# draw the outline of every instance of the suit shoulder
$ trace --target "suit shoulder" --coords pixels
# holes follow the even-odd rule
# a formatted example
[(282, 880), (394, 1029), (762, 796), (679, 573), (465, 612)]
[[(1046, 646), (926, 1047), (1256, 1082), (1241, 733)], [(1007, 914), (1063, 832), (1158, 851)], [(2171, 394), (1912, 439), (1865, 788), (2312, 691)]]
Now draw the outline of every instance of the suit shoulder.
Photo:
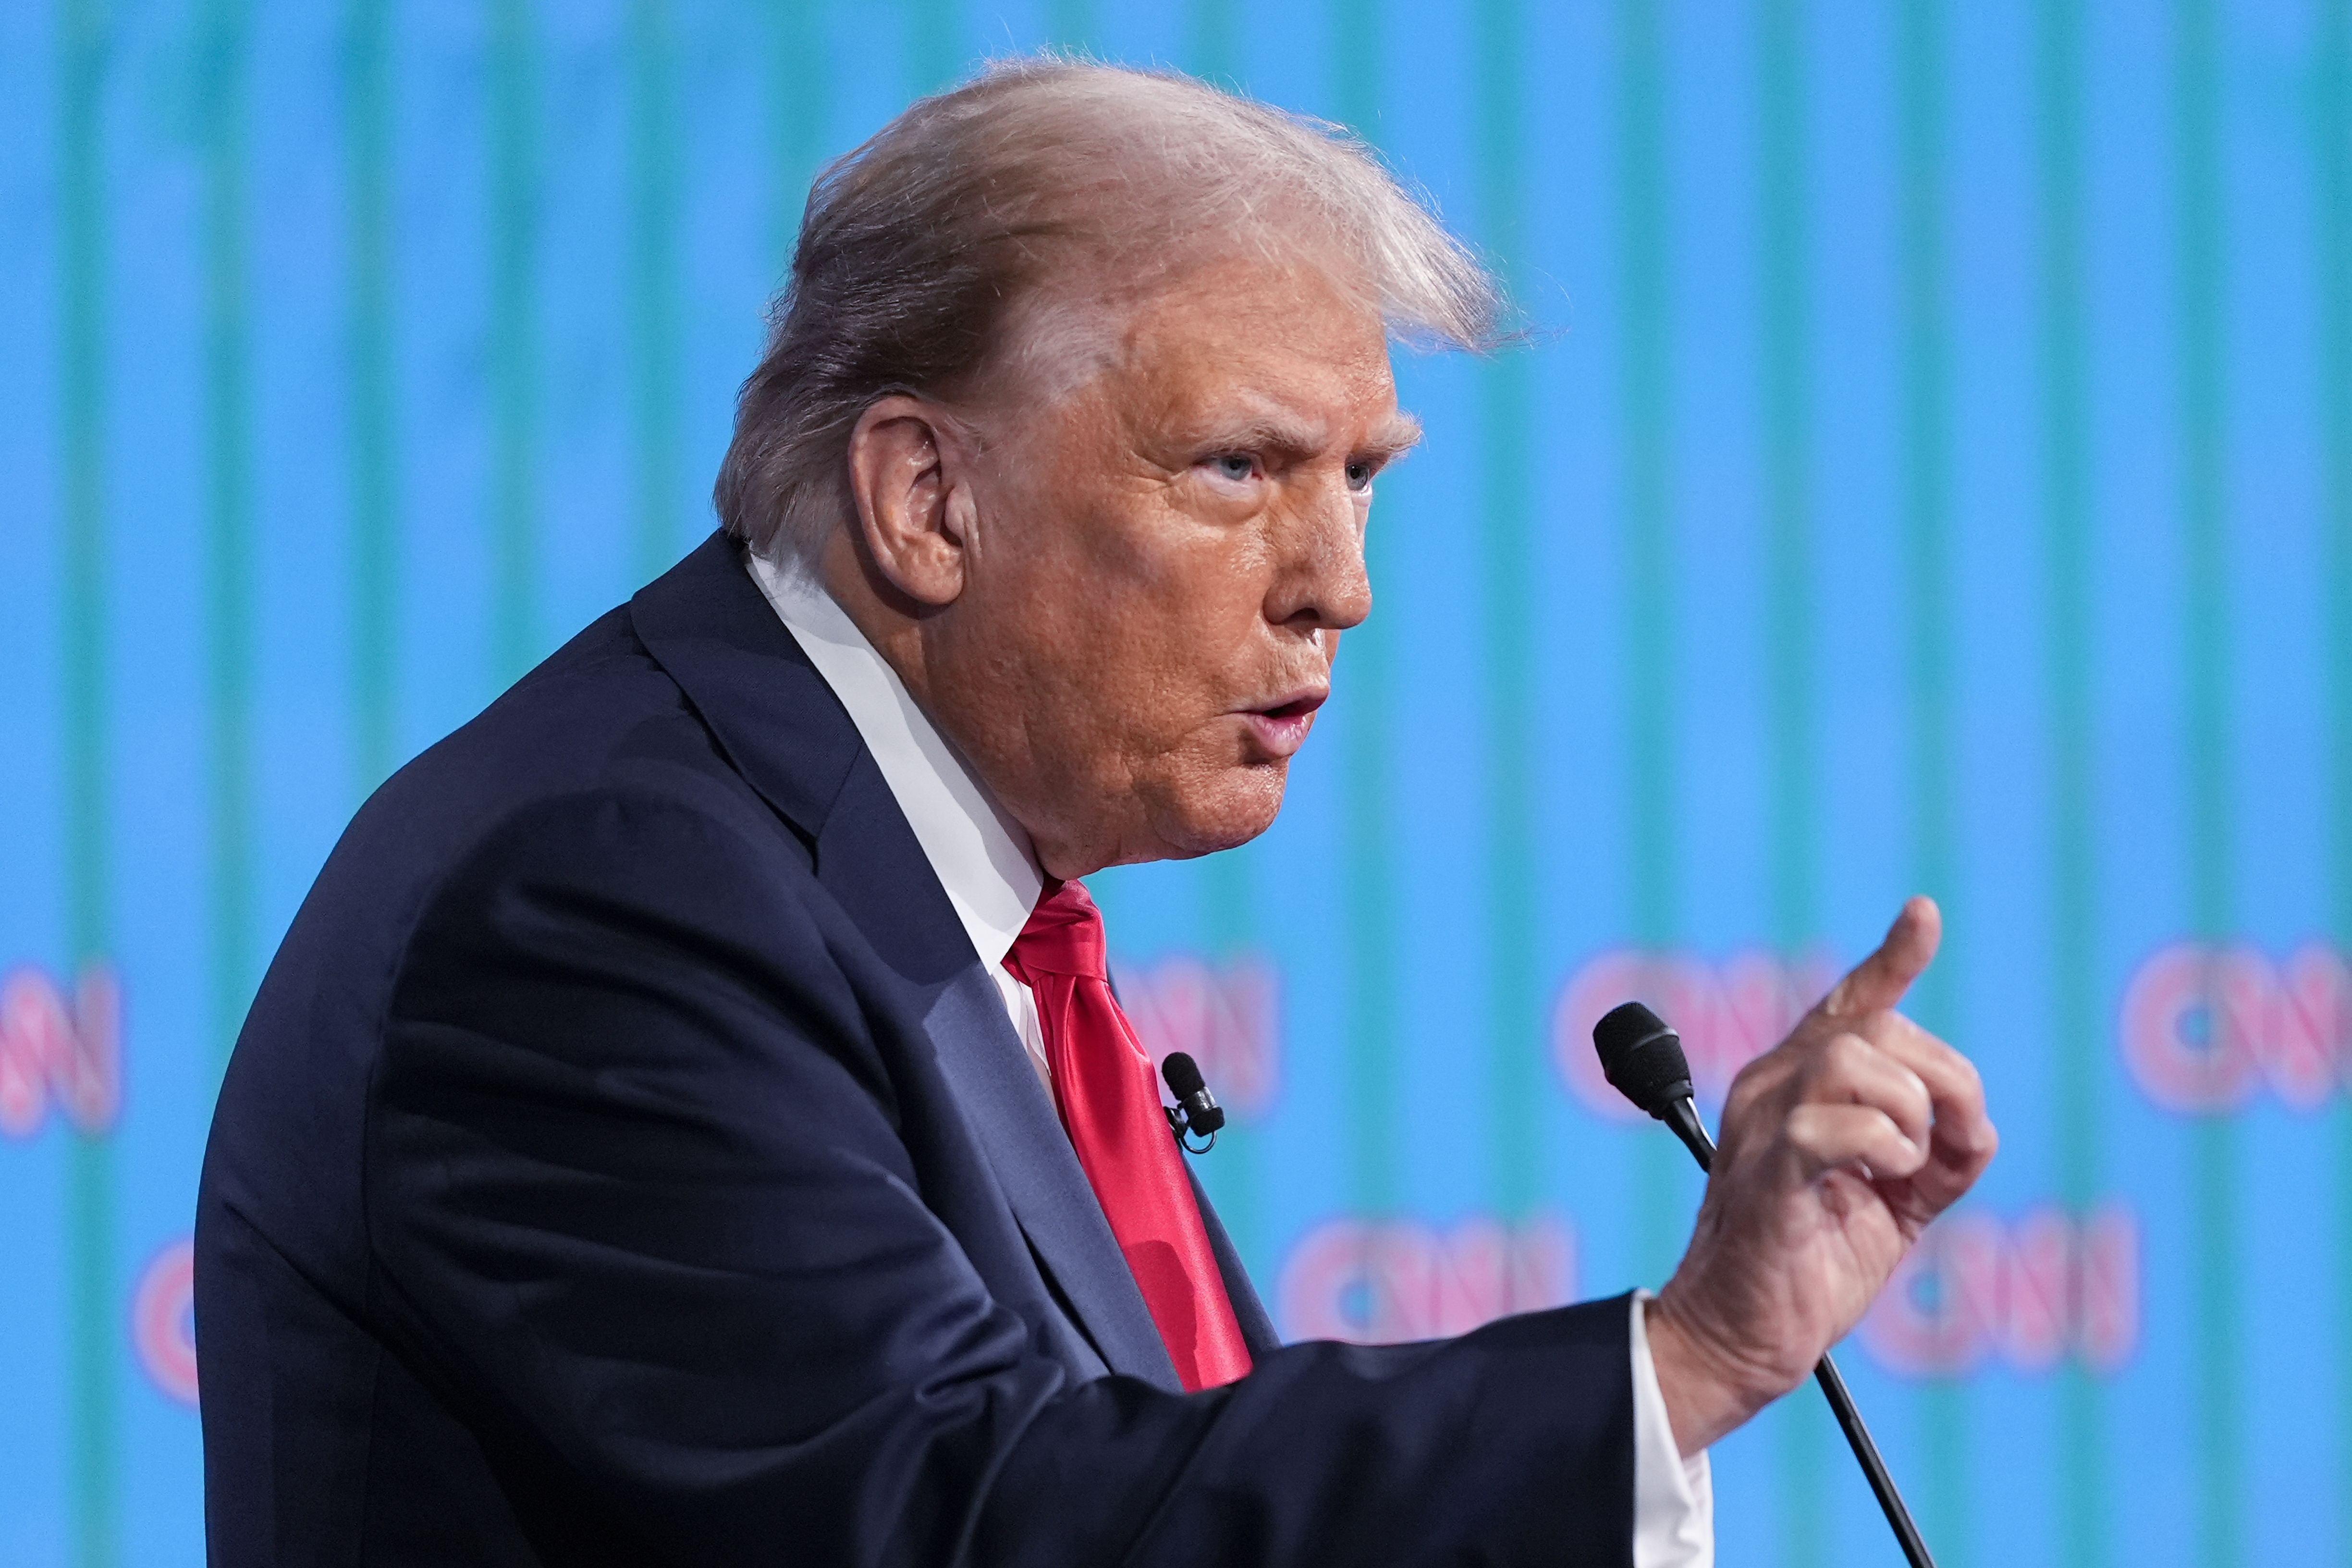
[(462, 866), (478, 879), (499, 854), (525, 854), (605, 812), (612, 817), (579, 847), (614, 843), (617, 829), (698, 819), (721, 830), (735, 857), (788, 888), (811, 857), (807, 845), (731, 765), (677, 685), (637, 640), (624, 608), (600, 619), (475, 719), (404, 766), (362, 806), (328, 858), (289, 930), (257, 1006), (256, 1018), (276, 1018), (281, 997), (360, 984), (373, 994), (399, 963), (419, 917)]
[(772, 910), (814, 889), (811, 853), (753, 795), (666, 757), (614, 761), (593, 784), (572, 791), (539, 793), (481, 822), (443, 861), (426, 900), (434, 907), (467, 906), (516, 890), (528, 897), (641, 899), (675, 906), (677, 918), (724, 922), (726, 906), (750, 900)]
[(442, 860), (461, 852), (488, 825), (530, 810), (535, 804), (624, 788), (643, 796), (667, 789), (716, 806), (758, 810), (758, 795), (727, 761), (712, 734), (677, 684), (636, 637), (625, 605), (600, 618), (469, 721), (397, 772), (356, 816), (346, 841), (392, 840), (409, 857), (421, 850)]

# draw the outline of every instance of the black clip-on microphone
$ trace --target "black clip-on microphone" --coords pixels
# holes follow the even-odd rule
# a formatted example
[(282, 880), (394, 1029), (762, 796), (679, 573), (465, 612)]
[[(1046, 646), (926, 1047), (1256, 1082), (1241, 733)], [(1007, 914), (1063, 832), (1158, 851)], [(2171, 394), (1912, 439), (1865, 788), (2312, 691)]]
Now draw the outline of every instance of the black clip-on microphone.
[[(1711, 1171), (1715, 1147), (1697, 1115), (1689, 1069), (1678, 1034), (1644, 1005), (1631, 1001), (1609, 1012), (1594, 1026), (1593, 1038), (1607, 1080), (1636, 1106), (1666, 1124), (1682, 1139), (1703, 1171)], [(1832, 1359), (1825, 1352), (1814, 1373), (1912, 1568), (1934, 1568), (1934, 1562)]]
[[(1188, 1053), (1173, 1052), (1163, 1060), (1161, 1074), (1179, 1103), (1176, 1107), (1162, 1108), (1181, 1144), (1189, 1152), (1200, 1155), (1213, 1148), (1217, 1131), (1225, 1124), (1226, 1115), (1207, 1088), (1198, 1066)], [(1195, 1149), (1188, 1140), (1187, 1134), (1207, 1138), (1207, 1142)]]

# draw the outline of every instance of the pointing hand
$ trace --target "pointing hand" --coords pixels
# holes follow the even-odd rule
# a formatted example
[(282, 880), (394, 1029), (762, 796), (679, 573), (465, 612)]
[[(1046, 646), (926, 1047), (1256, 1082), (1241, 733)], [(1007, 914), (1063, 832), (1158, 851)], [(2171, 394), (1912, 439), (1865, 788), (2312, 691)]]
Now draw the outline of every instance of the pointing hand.
[(1780, 1045), (1738, 1073), (1725, 1105), (1715, 1162), (1688, 1251), (1645, 1320), (1661, 1390), (1680, 1449), (1687, 1456), (1707, 1447), (1805, 1378), (1820, 1357), (1856, 1323), (1926, 1225), (1969, 1190), (1992, 1158), (1998, 1143), (1977, 1071), (1965, 1057), (1894, 1010), (1935, 954), (1941, 930), (1936, 904), (1922, 896), (1907, 902), (1877, 950), (1849, 973)]

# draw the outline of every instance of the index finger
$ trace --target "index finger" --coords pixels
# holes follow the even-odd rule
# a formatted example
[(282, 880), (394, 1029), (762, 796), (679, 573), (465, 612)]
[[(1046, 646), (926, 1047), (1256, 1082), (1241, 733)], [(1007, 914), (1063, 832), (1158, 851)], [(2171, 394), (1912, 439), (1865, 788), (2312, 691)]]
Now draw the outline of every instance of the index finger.
[(1940, 912), (1932, 900), (1916, 894), (1906, 902), (1877, 949), (1848, 973), (1818, 1005), (1815, 1011), (1828, 1018), (1849, 1018), (1895, 1008), (1934, 957), (1940, 941)]

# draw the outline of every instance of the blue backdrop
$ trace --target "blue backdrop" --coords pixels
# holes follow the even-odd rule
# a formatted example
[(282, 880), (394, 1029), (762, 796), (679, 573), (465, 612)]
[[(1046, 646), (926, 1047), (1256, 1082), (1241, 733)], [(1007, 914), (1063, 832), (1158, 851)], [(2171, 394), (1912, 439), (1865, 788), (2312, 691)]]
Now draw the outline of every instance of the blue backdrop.
[[(184, 1248), (208, 1104), (250, 989), (318, 864), (366, 791), (709, 529), (707, 489), (811, 172), (982, 56), (1052, 42), (1189, 68), (1365, 132), (1505, 273), (1535, 335), (1514, 353), (1400, 363), (1428, 444), (1382, 484), (1371, 543), (1379, 599), (1272, 833), (1236, 854), (1097, 879), (1138, 1020), (1160, 1047), (1193, 1049), (1238, 1115), (1203, 1171), (1287, 1332), (1391, 1339), (1454, 1331), (1507, 1310), (1663, 1279), (1698, 1194), (1672, 1138), (1623, 1119), (1584, 1067), (1589, 1017), (1636, 992), (1682, 1024), (1711, 1093), (1920, 889), (1945, 901), (1950, 941), (1916, 1009), (1982, 1064), (2007, 1146), (1979, 1194), (1937, 1228), (1846, 1352), (1849, 1373), (1946, 1564), (2340, 1563), (2352, 1553), (2352, 4), (2345, 0), (1751, 0), (1748, 3), (1306, 0), (1293, 5), (530, 0), (28, 0), (0, 15), (0, 1563), (86, 1568), (199, 1561), (200, 1473)], [(1893, 1551), (1816, 1398), (1803, 1390), (1717, 1453), (1726, 1563), (1887, 1563)]]

